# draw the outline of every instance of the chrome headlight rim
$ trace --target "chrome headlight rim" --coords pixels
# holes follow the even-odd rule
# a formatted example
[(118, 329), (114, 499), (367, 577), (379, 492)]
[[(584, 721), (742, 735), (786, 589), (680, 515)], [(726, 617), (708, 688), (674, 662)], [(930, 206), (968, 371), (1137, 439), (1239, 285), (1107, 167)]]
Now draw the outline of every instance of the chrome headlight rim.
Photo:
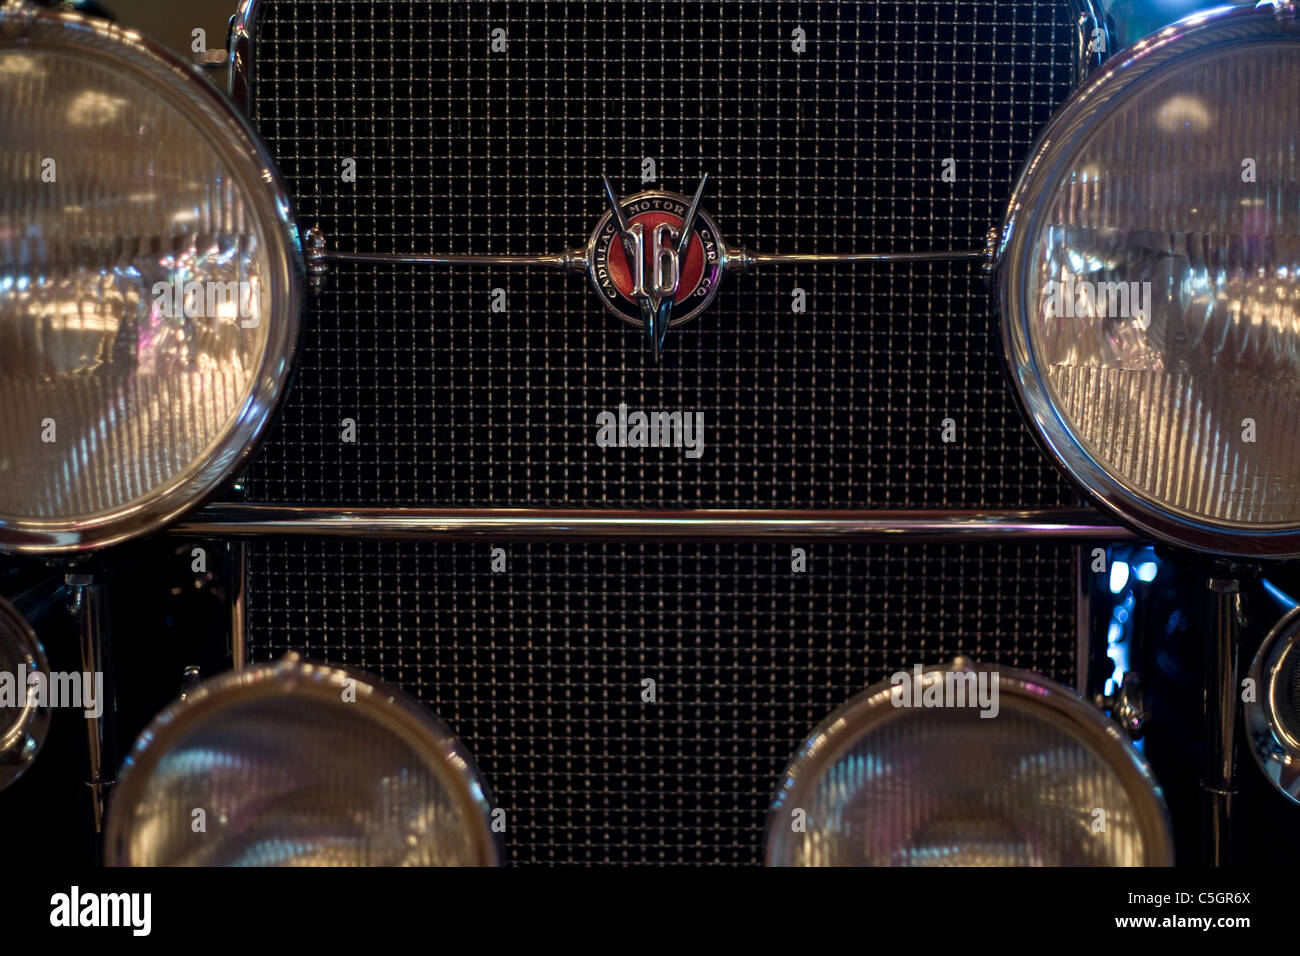
[(1292, 672), (1300, 668), (1300, 607), (1296, 607), (1282, 617), (1265, 638), (1255, 655), (1248, 673), (1255, 690), (1254, 699), (1243, 701), (1244, 723), (1251, 752), (1262, 773), (1279, 792), (1293, 803), (1300, 804), (1300, 740), (1288, 730), (1278, 714), (1277, 697), (1279, 679), (1285, 675), (1289, 666)]
[[(26, 695), (26, 702), (14, 721), (8, 726), (0, 726), (0, 790), (4, 789), (23, 776), (37, 757), (47, 737), (52, 716), (49, 706), (40, 706), (34, 698), (36, 690), (29, 685), (22, 689)], [(40, 672), (48, 681), (50, 669), (43, 647), (27, 620), (9, 601), (0, 597), (0, 640), (11, 641), (22, 664), (31, 672)]]
[(300, 239), (288, 192), (269, 152), (248, 121), (206, 78), (167, 50), (136, 33), (109, 22), (74, 13), (0, 6), (0, 46), (53, 49), (95, 56), (148, 86), (158, 98), (189, 107), (187, 115), (205, 133), (244, 187), (251, 211), (263, 228), (269, 262), (268, 285), (272, 292), (266, 320), (271, 323), (261, 363), (236, 415), (221, 434), (179, 474), (147, 495), (94, 517), (35, 518), (0, 515), (0, 553), (51, 555), (83, 553), (108, 547), (158, 530), (208, 500), (249, 458), (266, 431), (286, 390), (293, 370), (302, 312), (305, 269)]
[[(963, 656), (944, 664), (922, 667), (923, 679), (928, 684), (951, 672), (997, 674), (1000, 699), (1014, 698), (1021, 710), (1039, 717), (1088, 746), (1116, 773), (1139, 811), (1143, 844), (1150, 865), (1173, 865), (1174, 849), (1172, 829), (1162, 790), (1150, 768), (1121, 728), (1071, 689), (1039, 674), (995, 664), (978, 664)], [(778, 833), (783, 835), (788, 822), (784, 809), (807, 792), (807, 783), (819, 780), (857, 741), (889, 720), (908, 718), (915, 709), (895, 707), (890, 700), (895, 686), (887, 679), (868, 687), (834, 710), (809, 733), (785, 769), (768, 809), (764, 837), (764, 864), (770, 867), (788, 865), (778, 857)], [(1151, 798), (1143, 805), (1136, 797), (1140, 794)]]
[(1054, 464), (1110, 514), (1143, 534), (1180, 547), (1228, 557), (1279, 559), (1300, 557), (1300, 525), (1246, 527), (1185, 514), (1156, 501), (1110, 472), (1086, 449), (1058, 409), (1031, 345), (1028, 306), (1029, 262), (1040, 219), (1063, 166), (1078, 143), (1105, 111), (1162, 68), (1190, 54), (1228, 46), (1246, 48), (1255, 43), (1300, 42), (1300, 26), (1283, 7), (1262, 4), (1213, 9), (1178, 21), (1114, 55), (1091, 79), (1074, 91), (1037, 138), (1016, 183), (1003, 224), (997, 254), (997, 286), (1006, 366), (1014, 393), (1034, 435)]
[(110, 803), (104, 841), (106, 866), (133, 866), (129, 851), (132, 818), (129, 810), (137, 805), (160, 762), (192, 727), (226, 709), (282, 695), (288, 690), (332, 705), (338, 702), (346, 680), (351, 680), (357, 706), (367, 707), (376, 721), (405, 740), (414, 750), (431, 758), (425, 763), (455, 797), (465, 822), (481, 824), (470, 832), (477, 866), (501, 866), (506, 859), (503, 844), (491, 824), (493, 801), (490, 789), (472, 756), (456, 735), (420, 701), (364, 672), (306, 660), (294, 651), (275, 662), (227, 672), (201, 684), (158, 714), (137, 739), (121, 767)]

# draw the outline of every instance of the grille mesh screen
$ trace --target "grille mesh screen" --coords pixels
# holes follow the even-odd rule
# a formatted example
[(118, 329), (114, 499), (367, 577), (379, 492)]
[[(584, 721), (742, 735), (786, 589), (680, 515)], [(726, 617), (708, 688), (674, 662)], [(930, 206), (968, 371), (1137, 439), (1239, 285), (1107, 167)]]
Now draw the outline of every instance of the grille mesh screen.
[[(1033, 136), (1068, 87), (1066, 13), (1046, 3), (634, 3), (269, 3), (258, 29), (256, 100), (259, 126), (287, 176), (304, 225), (319, 224), (340, 250), (553, 253), (584, 243), (604, 209), (599, 177), (606, 170), (624, 195), (641, 188), (642, 159), (655, 158), (660, 188), (690, 193), (705, 170), (713, 176), (707, 205), (729, 242), (775, 252), (981, 248)], [(309, 321), (304, 364), (283, 425), (260, 458), (261, 498), (388, 503), (749, 506), (1007, 506), (1057, 503), (1065, 492), (1013, 409), (1004, 385), (994, 307), (976, 266), (906, 264), (777, 269), (730, 279), (709, 311), (671, 334), (659, 367), (639, 332), (606, 313), (583, 277), (540, 271), (340, 267)], [(697, 462), (672, 451), (597, 449), (595, 415), (622, 403), (633, 409), (690, 409), (706, 414), (706, 451)], [(506, 53), (490, 53), (490, 30), (506, 30)], [(357, 443), (339, 442), (344, 418), (357, 422)], [(807, 312), (792, 313), (794, 287), (806, 289)], [(952, 417), (958, 441), (940, 442), (941, 422)], [(506, 291), (506, 312), (491, 312), (493, 288)], [(789, 47), (796, 27), (808, 35), (804, 54)], [(357, 182), (343, 182), (343, 159), (356, 160)], [(946, 158), (956, 160), (956, 183), (940, 180)]]
[[(340, 250), (552, 253), (583, 244), (603, 210), (598, 177), (606, 170), (622, 193), (653, 187), (691, 193), (702, 171), (712, 175), (705, 205), (729, 242), (765, 252), (979, 249), (1037, 130), (1068, 90), (1069, 14), (1066, 3), (384, 3), (267, 1), (258, 20), (255, 96), (258, 124), (289, 181), (303, 225), (320, 225)], [(994, 306), (976, 268), (967, 264), (786, 268), (731, 278), (706, 313), (673, 332), (657, 367), (640, 333), (606, 313), (583, 277), (547, 272), (340, 266), (308, 317), (299, 380), (251, 475), (254, 499), (311, 503), (651, 507), (1037, 507), (1075, 501), (1032, 442), (1004, 387)], [(758, 862), (763, 811), (781, 768), (808, 729), (853, 692), (897, 668), (962, 652), (1074, 680), (1073, 555), (1068, 547), (810, 546), (809, 572), (792, 575), (787, 544), (508, 545), (508, 571), (491, 574), (488, 546), (259, 541), (250, 561), (250, 649), (261, 660), (293, 646), (337, 664), (363, 667), (420, 693), (467, 742), (511, 816), (506, 845), (514, 862)], [(671, 449), (603, 450), (594, 444), (597, 411), (629, 408), (703, 411), (706, 447), (699, 461)], [(643, 679), (657, 681), (658, 703), (641, 703)], [(793, 288), (807, 290), (807, 312), (791, 312)], [(356, 420), (357, 442), (340, 442), (343, 418)], [(957, 442), (939, 441), (943, 418), (957, 423)], [(491, 53), (490, 32), (506, 30), (506, 53)], [(640, 182), (644, 158), (655, 159), (657, 182)], [(492, 289), (505, 290), (506, 312), (490, 311)], [(356, 160), (357, 182), (342, 181), (343, 159)], [(957, 182), (940, 179), (945, 158), (956, 160)], [(803, 54), (790, 49), (796, 27), (808, 37)]]
[[(274, 541), (259, 545), (252, 582), (252, 657), (271, 660), (291, 645), (314, 658), (373, 671), (419, 695), (463, 738), (508, 815), (507, 852), (517, 862), (758, 863), (765, 810), (785, 764), (803, 737), (834, 708), (869, 684), (915, 662), (941, 662), (959, 652), (1073, 679), (1071, 564), (1060, 547), (889, 547), (810, 545), (808, 573), (792, 575), (789, 548), (777, 544), (513, 545), (503, 574), (491, 574), (488, 545)], [(651, 679), (656, 702), (642, 702)]]

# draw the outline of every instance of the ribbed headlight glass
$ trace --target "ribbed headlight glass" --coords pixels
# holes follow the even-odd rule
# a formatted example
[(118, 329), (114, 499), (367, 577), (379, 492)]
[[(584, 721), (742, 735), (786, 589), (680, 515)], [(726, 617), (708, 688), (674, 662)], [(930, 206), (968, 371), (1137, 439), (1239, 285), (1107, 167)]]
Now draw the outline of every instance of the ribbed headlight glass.
[(1300, 128), (1300, 44), (1266, 14), (1233, 12), (1227, 19), (1175, 26), (1150, 39), (1078, 95), (1051, 126), (1014, 199), (1004, 298), (1011, 356), (1035, 421), (1067, 468), (1099, 497), (1146, 529), (1176, 542), (1227, 553), (1300, 553), (1300, 255), (1300, 193), (1295, 156), (1295, 131)]
[(1142, 760), (1120, 731), (1063, 687), (1035, 675), (1003, 669), (973, 669), (961, 663), (954, 670), (925, 672), (924, 687), (942, 689), (951, 675), (998, 676), (992, 710), (975, 706), (894, 706), (895, 684), (876, 685), (843, 707), (817, 729), (797, 754), (779, 789), (768, 821), (767, 858), (770, 865), (819, 866), (1132, 866), (1170, 863), (1171, 848), (1163, 804)]
[(468, 754), (445, 727), (405, 694), (345, 671), (304, 662), (292, 656), (282, 662), (233, 673), (205, 684), (158, 717), (136, 742), (111, 803), (106, 845), (110, 863), (140, 866), (456, 866), (496, 864), (499, 858), (485, 786)]
[(214, 488), (248, 447), (285, 377), (297, 323), (296, 247), (270, 167), (248, 130), (207, 82), (108, 24), (28, 11), (0, 16), (0, 418), (0, 548), (59, 551), (104, 543), (152, 528)]

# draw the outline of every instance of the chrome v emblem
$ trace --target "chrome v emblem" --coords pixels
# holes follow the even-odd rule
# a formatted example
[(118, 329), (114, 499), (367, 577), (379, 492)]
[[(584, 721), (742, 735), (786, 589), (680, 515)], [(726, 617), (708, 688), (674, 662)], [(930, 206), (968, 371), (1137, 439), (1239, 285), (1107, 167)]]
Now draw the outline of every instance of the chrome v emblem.
[[(678, 229), (664, 222), (652, 228), (652, 240), (649, 252), (650, 274), (647, 282), (644, 231), (629, 224), (620, 201), (606, 175), (602, 172), (602, 181), (612, 217), (617, 229), (626, 260), (633, 275), (633, 292), (649, 337), (654, 358), (658, 363), (670, 324), (676, 295), (681, 282), (683, 258), (689, 247), (708, 175), (704, 174)], [(660, 242), (664, 237), (673, 245), (665, 245)]]

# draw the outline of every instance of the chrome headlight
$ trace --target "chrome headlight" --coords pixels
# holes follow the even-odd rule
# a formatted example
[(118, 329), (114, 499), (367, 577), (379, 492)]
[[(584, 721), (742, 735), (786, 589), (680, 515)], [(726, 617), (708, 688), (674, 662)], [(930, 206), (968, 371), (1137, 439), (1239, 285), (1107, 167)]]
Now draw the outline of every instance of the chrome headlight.
[(1164, 803), (1145, 763), (1121, 730), (1071, 691), (1040, 676), (1004, 668), (975, 666), (960, 658), (946, 670), (914, 670), (871, 687), (830, 715), (801, 747), (784, 776), (767, 819), (766, 859), (769, 865), (982, 866), (1067, 865), (1162, 865), (1172, 863), (1172, 843)]
[(1252, 753), (1263, 772), (1276, 788), (1293, 801), (1300, 803), (1300, 607), (1286, 615), (1269, 634), (1256, 654), (1249, 673), (1255, 693), (1244, 701), (1244, 719)]
[(0, 13), (0, 331), (0, 549), (38, 552), (83, 550), (154, 529), (201, 499), (227, 477), (262, 429), (288, 374), (298, 326), (301, 258), (286, 199), (268, 156), (245, 122), (204, 79), (142, 38), (104, 22), (18, 7)]
[(279, 663), (234, 671), (204, 684), (160, 715), (140, 736), (128, 757), (111, 803), (106, 838), (106, 860), (112, 865), (246, 865), (423, 866), (496, 865), (500, 859), (486, 787), (467, 751), (440, 722), (404, 693), (339, 669), (307, 663), (292, 654)]
[(41, 700), (37, 685), (28, 680), (33, 673), (40, 673), (48, 680), (49, 667), (40, 644), (23, 616), (7, 601), (0, 599), (0, 790), (6, 787), (22, 775), (31, 764), (42, 746), (48, 732), (51, 716), (48, 700)]
[(1059, 464), (1104, 505), (1145, 532), (1182, 545), (1229, 555), (1300, 555), (1300, 184), (1294, 151), (1295, 130), (1300, 128), (1300, 31), (1271, 11), (1237, 8), (1183, 20), (1122, 52), (1074, 95), (1046, 129), (1015, 191), (1001, 241), (1000, 278), (1005, 341), (1013, 379), (1034, 426)]

